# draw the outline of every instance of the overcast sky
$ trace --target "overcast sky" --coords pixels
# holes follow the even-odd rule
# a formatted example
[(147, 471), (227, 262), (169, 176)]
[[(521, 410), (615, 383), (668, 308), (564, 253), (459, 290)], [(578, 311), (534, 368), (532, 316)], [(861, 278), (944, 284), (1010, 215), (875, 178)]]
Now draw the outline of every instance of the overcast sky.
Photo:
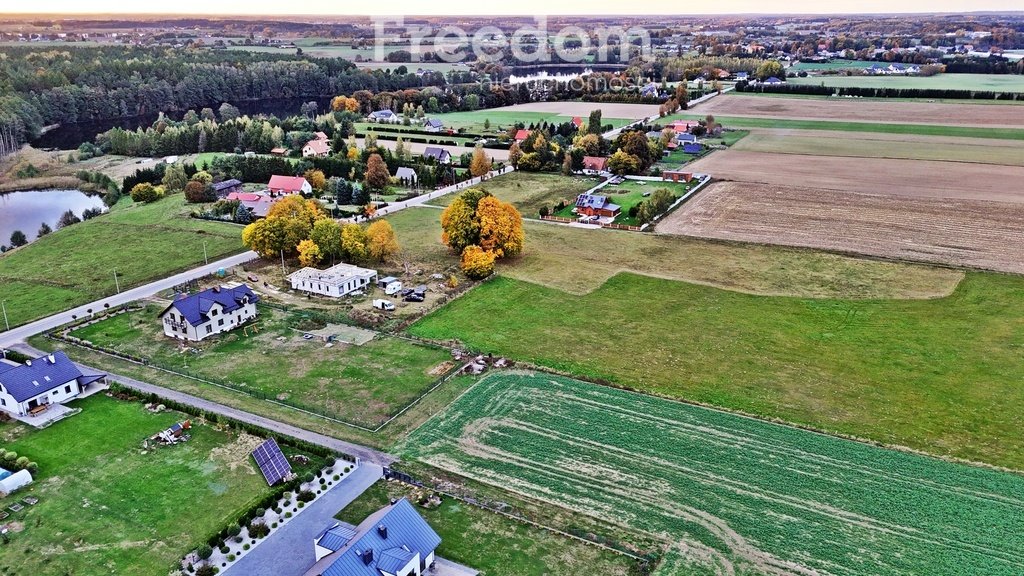
[(803, 13), (808, 14), (833, 13), (946, 12), (987, 11), (1024, 11), (1024, 3), (1020, 0), (889, 0), (792, 0), (774, 3), (761, 0), (726, 0), (695, 2), (679, 0), (646, 0), (640, 3), (617, 0), (517, 0), (498, 4), (474, 2), (463, 0), (391, 0), (387, 2), (361, 2), (357, 0), (301, 0), (295, 3), (276, 0), (176, 0), (169, 2), (128, 2), (122, 0), (36, 0), (31, 2), (5, 2), (0, 12), (61, 13), (147, 13), (215, 14), (239, 14), (243, 15), (278, 14), (368, 15), (387, 14), (424, 14), (424, 9), (430, 9), (429, 15), (456, 15), (490, 13), (530, 15), (553, 14), (636, 14), (639, 9), (647, 14)]

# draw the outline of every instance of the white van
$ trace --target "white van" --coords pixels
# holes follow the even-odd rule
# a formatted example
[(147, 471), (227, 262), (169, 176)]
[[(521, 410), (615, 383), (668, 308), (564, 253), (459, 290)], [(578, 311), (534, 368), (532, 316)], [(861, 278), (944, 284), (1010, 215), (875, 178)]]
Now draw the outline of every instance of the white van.
[(384, 288), (386, 295), (392, 295), (396, 294), (402, 290), (403, 286), (400, 281), (395, 281), (387, 284)]
[(377, 299), (373, 301), (373, 307), (386, 311), (394, 311), (395, 307), (393, 303), (387, 300), (381, 299)]

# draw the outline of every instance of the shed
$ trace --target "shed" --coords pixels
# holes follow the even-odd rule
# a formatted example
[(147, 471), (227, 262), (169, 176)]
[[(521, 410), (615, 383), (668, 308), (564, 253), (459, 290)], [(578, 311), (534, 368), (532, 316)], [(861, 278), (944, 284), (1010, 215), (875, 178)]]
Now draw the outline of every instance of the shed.
[(383, 289), (394, 282), (398, 282), (398, 278), (389, 276), (388, 277), (380, 278), (377, 283), (378, 287)]

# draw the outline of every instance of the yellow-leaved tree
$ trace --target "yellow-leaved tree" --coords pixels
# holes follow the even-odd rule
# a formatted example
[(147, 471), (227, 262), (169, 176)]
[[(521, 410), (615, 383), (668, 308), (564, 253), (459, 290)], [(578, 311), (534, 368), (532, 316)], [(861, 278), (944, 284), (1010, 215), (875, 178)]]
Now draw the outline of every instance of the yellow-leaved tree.
[(461, 268), (466, 275), (472, 279), (482, 279), (492, 274), (494, 270), (495, 254), (484, 250), (480, 247), (476, 245), (470, 245), (463, 250), (461, 258)]
[(320, 249), (316, 243), (309, 239), (304, 239), (297, 245), (297, 249), (299, 256), (299, 261), (302, 266), (314, 266), (319, 263), (322, 257), (322, 254)]
[(379, 262), (384, 262), (399, 252), (400, 247), (392, 227), (388, 221), (384, 220), (377, 220), (370, 224), (366, 231), (368, 253), (371, 258)]
[(487, 156), (482, 146), (478, 144), (474, 149), (469, 169), (472, 176), (475, 177), (485, 176), (491, 169), (491, 161)]
[(493, 196), (487, 196), (479, 201), (476, 212), (479, 225), (479, 245), (483, 250), (494, 253), (497, 258), (512, 257), (521, 253), (523, 247), (524, 235), (521, 215), (515, 207), (508, 203), (502, 202)]

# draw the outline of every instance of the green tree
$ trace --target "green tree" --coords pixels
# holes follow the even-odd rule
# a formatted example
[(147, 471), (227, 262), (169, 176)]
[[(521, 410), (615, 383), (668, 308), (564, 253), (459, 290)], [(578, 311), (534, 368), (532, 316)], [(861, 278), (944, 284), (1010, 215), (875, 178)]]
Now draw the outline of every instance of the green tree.
[(587, 132), (590, 134), (599, 135), (603, 132), (602, 127), (602, 112), (599, 108), (590, 112), (588, 120), (588, 125)]
[(163, 187), (153, 185), (147, 182), (143, 182), (135, 185), (130, 192), (130, 196), (134, 202), (144, 203), (157, 201), (164, 196)]
[(778, 60), (766, 60), (759, 65), (754, 75), (760, 80), (764, 80), (771, 77), (784, 78), (785, 75), (783, 66)]
[(343, 226), (341, 234), (342, 236), (341, 243), (343, 256), (346, 260), (357, 263), (365, 262), (369, 256), (368, 241), (365, 228), (357, 224), (351, 223)]
[(631, 155), (620, 149), (613, 154), (609, 159), (607, 163), (608, 170), (617, 175), (634, 174), (639, 173), (640, 161), (636, 157)]
[(182, 164), (175, 163), (167, 166), (164, 173), (161, 183), (169, 193), (173, 193), (182, 191), (188, 183), (189, 179)]
[(42, 222), (37, 232), (37, 237), (42, 237), (46, 235), (51, 233), (52, 231), (51, 227), (46, 222)]
[(18, 247), (26, 245), (28, 242), (26, 235), (20, 230), (15, 230), (10, 237), (10, 245), (13, 247)]
[(341, 255), (342, 251), (341, 232), (341, 226), (334, 220), (327, 218), (321, 218), (315, 222), (310, 234), (310, 238), (319, 248), (324, 257), (328, 257), (335, 258)]

